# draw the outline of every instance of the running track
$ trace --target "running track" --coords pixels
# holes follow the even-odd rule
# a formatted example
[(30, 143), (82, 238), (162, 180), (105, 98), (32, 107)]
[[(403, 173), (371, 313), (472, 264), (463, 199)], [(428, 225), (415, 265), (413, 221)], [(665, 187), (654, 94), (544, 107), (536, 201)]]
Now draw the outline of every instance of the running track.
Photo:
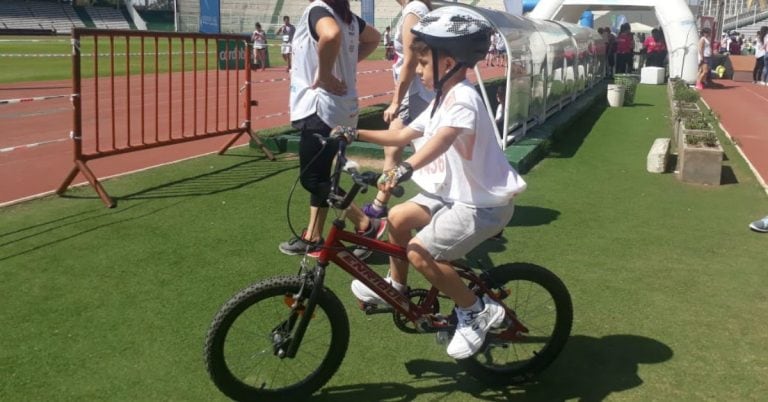
[[(73, 165), (72, 158), (72, 146), (69, 135), (72, 125), (72, 107), (68, 96), (71, 92), (71, 81), (0, 84), (0, 100), (42, 97), (56, 97), (45, 100), (0, 104), (0, 184), (0, 206), (52, 192), (59, 186)], [(89, 162), (92, 170), (100, 179), (217, 151), (232, 137), (222, 136), (215, 138), (207, 139), (99, 159)], [(263, 71), (253, 71), (252, 78), (253, 99), (258, 101), (259, 105), (253, 109), (252, 128), (256, 130), (289, 124), (288, 103), (289, 86), (288, 73), (282, 68), (274, 68)], [(393, 83), (390, 67), (392, 62), (382, 61), (364, 61), (359, 65), (358, 91), (363, 106), (390, 102)], [(484, 78), (503, 75), (503, 71), (499, 68), (484, 68)], [(80, 175), (74, 180), (76, 184), (85, 182), (85, 178)], [(237, 144), (246, 144), (249, 138), (245, 136)]]

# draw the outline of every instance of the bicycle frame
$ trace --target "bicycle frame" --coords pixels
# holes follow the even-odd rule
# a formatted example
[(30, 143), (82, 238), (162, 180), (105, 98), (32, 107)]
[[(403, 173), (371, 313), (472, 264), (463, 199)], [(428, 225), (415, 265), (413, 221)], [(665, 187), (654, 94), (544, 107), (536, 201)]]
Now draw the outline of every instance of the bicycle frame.
[[(380, 275), (346, 248), (342, 242), (345, 242), (361, 246), (407, 261), (406, 248), (386, 242), (369, 238), (357, 233), (345, 230), (346, 210), (361, 189), (375, 182), (375, 177), (365, 179), (355, 180), (349, 192), (344, 195), (329, 199), (331, 206), (342, 211), (340, 215), (333, 223), (318, 257), (315, 284), (310, 295), (311, 300), (322, 287), (327, 266), (331, 261), (375, 292), (395, 310), (415, 324), (417, 330), (426, 332), (432, 329), (436, 330), (453, 327), (447, 320), (430, 320), (432, 313), (429, 309), (435, 302), (439, 294), (439, 290), (433, 286), (428, 291), (426, 296), (418, 305), (412, 302), (409, 298), (398, 291)], [(481, 292), (499, 299), (501, 295), (495, 294), (485, 286), (484, 281), (469, 268), (455, 263), (454, 264), (460, 277), (471, 282)], [(339, 194), (339, 181), (340, 175), (347, 160), (345, 156), (346, 144), (341, 141), (337, 155), (336, 166), (332, 175), (332, 194)], [(528, 329), (516, 319), (514, 312), (505, 306), (505, 310), (512, 323), (502, 335), (506, 339), (518, 338), (520, 334), (527, 333)], [(315, 304), (310, 300), (307, 311), (299, 324), (297, 340), (299, 344)], [(296, 349), (292, 348), (294, 354)]]

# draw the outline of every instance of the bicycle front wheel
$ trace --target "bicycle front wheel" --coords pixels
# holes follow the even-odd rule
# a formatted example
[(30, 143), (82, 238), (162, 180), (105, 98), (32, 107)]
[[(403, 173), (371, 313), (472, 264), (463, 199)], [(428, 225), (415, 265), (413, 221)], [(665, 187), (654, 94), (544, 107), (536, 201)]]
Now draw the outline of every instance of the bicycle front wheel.
[(522, 334), (515, 334), (508, 328), (503, 328), (488, 334), (483, 349), (471, 358), (457, 361), (472, 376), (486, 383), (494, 385), (506, 385), (522, 383), (529, 380), (548, 366), (557, 356), (565, 345), (570, 334), (573, 315), (571, 298), (566, 287), (558, 277), (547, 269), (533, 264), (523, 263), (514, 263), (500, 266), (489, 270), (489, 286), (494, 291), (500, 291), (503, 303), (528, 330)]
[(298, 293), (305, 280), (297, 276), (272, 278), (255, 284), (241, 291), (226, 303), (215, 317), (207, 333), (204, 350), (204, 360), (210, 377), (219, 390), (229, 397), (236, 400), (282, 401), (299, 400), (308, 396), (323, 386), (338, 369), (345, 354), (349, 343), (349, 324), (345, 309), (335, 294), (326, 288), (318, 295), (317, 304), (295, 357), (283, 357), (280, 352), (293, 338), (293, 331), (303, 315), (303, 307), (310, 290), (305, 289), (305, 300), (296, 300), (292, 297)]

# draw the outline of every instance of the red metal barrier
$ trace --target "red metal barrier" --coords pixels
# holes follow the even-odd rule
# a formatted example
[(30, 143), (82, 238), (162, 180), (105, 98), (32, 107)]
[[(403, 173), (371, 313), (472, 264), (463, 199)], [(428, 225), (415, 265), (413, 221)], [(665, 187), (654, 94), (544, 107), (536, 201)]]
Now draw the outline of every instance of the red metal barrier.
[(74, 152), (74, 166), (56, 193), (62, 195), (80, 172), (84, 175), (108, 207), (115, 207), (115, 201), (109, 196), (87, 164), (90, 160), (217, 136), (233, 134), (233, 138), (220, 149), (219, 154), (223, 153), (243, 134), (249, 134), (271, 160), (275, 158), (251, 129), (251, 106), (256, 104), (251, 98), (251, 49), (242, 35), (155, 32), (74, 28), (72, 35), (72, 80), (73, 128), (71, 134)]

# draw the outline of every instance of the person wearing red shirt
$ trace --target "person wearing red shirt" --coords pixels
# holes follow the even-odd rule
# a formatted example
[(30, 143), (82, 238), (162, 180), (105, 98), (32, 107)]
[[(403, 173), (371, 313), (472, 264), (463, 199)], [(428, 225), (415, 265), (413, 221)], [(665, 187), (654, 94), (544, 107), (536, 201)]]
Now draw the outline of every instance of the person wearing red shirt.
[(634, 39), (629, 23), (623, 23), (620, 28), (619, 34), (616, 40), (616, 73), (628, 73), (632, 72), (632, 65), (634, 54)]
[(667, 54), (667, 50), (662, 31), (660, 29), (654, 28), (651, 33), (646, 39), (643, 46), (647, 53), (646, 66), (653, 67), (663, 67), (665, 59)]

